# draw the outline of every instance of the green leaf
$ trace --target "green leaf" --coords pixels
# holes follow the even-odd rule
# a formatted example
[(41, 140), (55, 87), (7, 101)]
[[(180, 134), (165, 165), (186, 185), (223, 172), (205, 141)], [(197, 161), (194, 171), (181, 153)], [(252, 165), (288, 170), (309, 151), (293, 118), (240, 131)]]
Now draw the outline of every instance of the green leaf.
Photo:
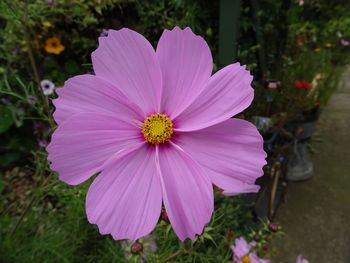
[(65, 69), (68, 74), (71, 75), (77, 74), (79, 71), (79, 67), (78, 63), (73, 60), (68, 60), (65, 64)]
[(0, 105), (0, 133), (2, 133), (8, 130), (14, 122), (14, 119), (12, 115), (12, 111), (11, 111), (10, 107), (2, 105)]
[(21, 153), (17, 151), (12, 151), (4, 154), (0, 155), (0, 167), (7, 167), (19, 160), (20, 160), (21, 156)]

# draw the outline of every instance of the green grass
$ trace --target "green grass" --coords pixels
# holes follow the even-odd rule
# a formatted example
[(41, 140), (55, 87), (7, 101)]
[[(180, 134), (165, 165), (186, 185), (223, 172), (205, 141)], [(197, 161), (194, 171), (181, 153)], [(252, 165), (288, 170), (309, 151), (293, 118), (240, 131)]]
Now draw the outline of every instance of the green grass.
[[(68, 186), (57, 180), (56, 175), (51, 175), (47, 179), (39, 182), (37, 187), (33, 185), (24, 208), (19, 215), (8, 211), (2, 206), (0, 222), (0, 260), (10, 263), (17, 263), (22, 262), (33, 263), (41, 262), (45, 263), (68, 262), (138, 262), (139, 256), (128, 253), (128, 258), (124, 254), (130, 250), (122, 250), (121, 241), (115, 241), (109, 236), (101, 236), (98, 232), (97, 227), (88, 223), (85, 213), (85, 193), (91, 181), (75, 187)], [(148, 262), (158, 262), (172, 255), (174, 256), (173, 262), (227, 262), (232, 256), (229, 247), (230, 243), (227, 239), (227, 233), (229, 229), (233, 230), (236, 236), (247, 235), (259, 226), (253, 219), (250, 210), (246, 208), (240, 197), (223, 197), (217, 192), (215, 210), (211, 222), (206, 228), (204, 234), (193, 241), (180, 242), (172, 230), (170, 224), (161, 220), (156, 229), (152, 234), (159, 250), (155, 253), (143, 253), (142, 257), (147, 257)], [(7, 197), (3, 195), (1, 201)]]

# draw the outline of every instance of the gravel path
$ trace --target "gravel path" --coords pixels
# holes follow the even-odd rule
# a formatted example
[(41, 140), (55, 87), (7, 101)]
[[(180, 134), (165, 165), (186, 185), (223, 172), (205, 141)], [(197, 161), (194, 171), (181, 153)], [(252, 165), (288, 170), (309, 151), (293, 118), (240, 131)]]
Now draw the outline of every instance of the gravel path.
[(313, 156), (315, 176), (308, 181), (289, 184), (285, 203), (281, 207), (277, 216), (277, 221), (281, 223), (286, 236), (274, 242), (278, 250), (273, 263), (295, 263), (296, 256), (301, 253), (312, 263), (350, 263), (350, 257), (350, 66), (343, 78), (343, 82), (336, 94), (334, 94), (321, 116), (317, 131), (318, 135), (323, 139), (322, 143), (312, 143), (319, 152)]

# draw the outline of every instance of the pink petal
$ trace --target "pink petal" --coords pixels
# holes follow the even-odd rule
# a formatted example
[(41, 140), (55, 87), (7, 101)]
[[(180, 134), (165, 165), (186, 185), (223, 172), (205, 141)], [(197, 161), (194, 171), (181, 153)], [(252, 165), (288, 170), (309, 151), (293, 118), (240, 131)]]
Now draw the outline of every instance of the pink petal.
[(156, 52), (161, 68), (163, 79), (163, 87), (161, 105), (161, 112), (165, 112), (173, 119), (186, 108), (198, 95), (203, 90), (204, 85), (211, 75), (213, 63), (211, 53), (207, 44), (203, 38), (194, 34), (189, 27), (183, 30), (177, 27), (172, 30), (164, 30), (158, 44)]
[(59, 97), (53, 101), (56, 108), (54, 115), (55, 121), (59, 124), (75, 114), (90, 112), (102, 112), (116, 114), (125, 116), (132, 120), (143, 120), (145, 116), (141, 110), (135, 104), (131, 103), (123, 93), (116, 87), (110, 83), (94, 75), (81, 75), (69, 79), (65, 83), (64, 88), (56, 89)]
[(161, 175), (161, 180), (163, 192), (163, 201), (171, 223), (174, 230), (178, 237), (182, 240), (189, 238), (194, 239), (196, 234), (201, 234), (206, 223), (210, 221), (211, 215), (213, 211), (213, 193), (212, 186), (209, 179), (196, 162), (193, 161), (187, 154), (182, 151), (175, 145), (171, 143), (164, 145), (158, 145), (159, 170)]
[(301, 255), (298, 255), (297, 260), (296, 258), (296, 263), (308, 263), (310, 262)]
[(235, 244), (231, 246), (231, 248), (236, 259), (237, 258), (241, 258), (249, 253), (250, 249), (251, 249), (251, 245), (242, 237), (235, 239)]
[(251, 263), (270, 263), (270, 260), (266, 259), (259, 258), (255, 253), (251, 253), (249, 256)]
[(185, 110), (174, 120), (178, 131), (188, 131), (197, 130), (211, 126), (226, 120), (246, 109), (252, 102), (254, 95), (254, 91), (251, 86), (251, 83), (253, 78), (245, 68), (245, 66), (240, 66), (238, 62), (237, 63), (227, 66), (216, 73), (210, 78), (204, 90), (189, 107)]
[(229, 120), (202, 130), (191, 132), (183, 132), (177, 133), (177, 137), (174, 138), (175, 143), (177, 144), (196, 161), (200, 164), (213, 183), (224, 190), (226, 194), (232, 195), (247, 192), (256, 192), (260, 188), (254, 184), (255, 180), (263, 174), (262, 168), (266, 163), (266, 154), (263, 149), (263, 140), (261, 136), (254, 125), (246, 121), (238, 119), (229, 119)]
[(155, 151), (155, 147), (143, 143), (141, 147), (127, 151), (116, 160), (110, 163), (95, 180), (91, 185), (88, 192), (86, 200), (86, 211), (89, 222), (98, 226), (101, 234), (111, 234), (115, 240), (128, 239), (134, 240), (147, 235), (154, 229), (160, 216), (162, 204), (162, 193), (160, 180), (156, 170)]
[(124, 121), (117, 116), (113, 116), (100, 113), (81, 113), (73, 116), (58, 126), (52, 137), (51, 142), (47, 148), (49, 154), (48, 158), (51, 162), (51, 169), (58, 172), (60, 180), (73, 185), (78, 184), (88, 179), (88, 178), (102, 169), (105, 162), (119, 151), (131, 145), (136, 144), (143, 140), (142, 135), (138, 127)]
[(109, 81), (122, 90), (127, 97), (141, 107), (147, 115), (152, 113), (159, 112), (160, 99), (162, 83), (160, 66), (156, 58), (155, 52), (152, 46), (143, 36), (136, 32), (125, 28), (117, 31), (113, 30), (108, 30), (108, 37), (99, 37), (99, 48), (92, 53), (92, 61), (94, 70), (97, 75)]

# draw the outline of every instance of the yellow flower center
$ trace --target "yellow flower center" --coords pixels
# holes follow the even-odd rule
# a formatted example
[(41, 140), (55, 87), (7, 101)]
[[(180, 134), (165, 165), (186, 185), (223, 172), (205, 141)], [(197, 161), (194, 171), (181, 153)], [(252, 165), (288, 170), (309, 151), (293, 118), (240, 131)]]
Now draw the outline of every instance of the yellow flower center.
[(156, 144), (168, 142), (171, 137), (173, 133), (173, 122), (168, 118), (166, 114), (161, 114), (157, 113), (159, 114), (153, 114), (145, 119), (143, 124), (142, 131), (143, 135), (146, 140), (152, 144)]
[(242, 263), (250, 263), (251, 262), (250, 259), (249, 255), (244, 255), (246, 256), (242, 257), (241, 261), (242, 259)]

